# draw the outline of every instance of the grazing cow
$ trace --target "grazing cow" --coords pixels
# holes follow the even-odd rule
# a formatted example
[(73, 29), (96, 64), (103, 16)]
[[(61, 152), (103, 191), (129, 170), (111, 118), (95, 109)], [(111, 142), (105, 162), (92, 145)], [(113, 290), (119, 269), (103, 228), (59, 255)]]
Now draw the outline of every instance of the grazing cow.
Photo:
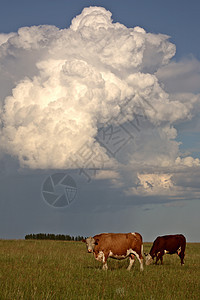
[(185, 255), (186, 239), (182, 234), (178, 234), (176, 235), (171, 235), (161, 236), (157, 237), (153, 244), (149, 254), (146, 257), (146, 265), (150, 265), (153, 261), (154, 257), (156, 257), (156, 261), (155, 263), (157, 264), (160, 258), (161, 264), (163, 264), (163, 255), (166, 254), (172, 254), (177, 253), (181, 260), (181, 265), (185, 264), (183, 260)]
[(103, 262), (103, 268), (104, 270), (108, 269), (107, 262), (108, 257), (119, 259), (124, 259), (128, 257), (130, 258), (130, 262), (127, 269), (130, 270), (135, 260), (135, 255), (140, 263), (140, 270), (143, 271), (143, 249), (142, 236), (138, 233), (103, 233), (93, 236), (95, 237), (90, 237), (82, 241), (86, 243), (87, 248), (88, 252), (93, 253), (96, 260)]

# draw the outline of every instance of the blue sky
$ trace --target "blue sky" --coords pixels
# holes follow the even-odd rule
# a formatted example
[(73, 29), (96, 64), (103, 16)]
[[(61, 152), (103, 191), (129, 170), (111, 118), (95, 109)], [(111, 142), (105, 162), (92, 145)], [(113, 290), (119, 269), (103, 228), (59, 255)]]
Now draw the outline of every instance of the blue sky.
[(127, 1), (61, 1), (21, 1), (2, 0), (1, 4), (0, 17), (0, 114), (1, 120), (0, 143), (0, 213), (0, 238), (24, 238), (25, 234), (42, 232), (89, 236), (102, 232), (120, 232), (139, 231), (143, 236), (145, 241), (152, 241), (158, 235), (181, 233), (185, 234), (188, 241), (200, 241), (199, 225), (200, 195), (199, 183), (200, 167), (200, 130), (200, 78), (199, 1)]

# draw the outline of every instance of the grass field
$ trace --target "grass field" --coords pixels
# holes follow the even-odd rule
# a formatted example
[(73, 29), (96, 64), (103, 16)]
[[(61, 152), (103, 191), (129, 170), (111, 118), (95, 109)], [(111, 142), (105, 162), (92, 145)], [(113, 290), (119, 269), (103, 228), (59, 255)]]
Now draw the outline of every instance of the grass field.
[[(0, 240), (0, 299), (7, 299), (11, 300), (18, 299), (108, 299), (146, 299), (151, 300), (156, 299), (200, 299), (200, 243), (188, 243), (186, 249), (185, 265), (181, 267), (178, 255), (164, 255), (164, 266), (157, 265), (144, 266), (144, 271), (140, 273), (138, 260), (130, 272), (126, 270), (129, 260), (118, 261), (110, 259), (108, 261), (108, 271), (103, 271), (101, 263), (96, 261), (92, 254), (87, 253), (85, 245), (81, 242), (44, 241), (22, 240)], [(149, 251), (151, 244), (144, 243), (144, 249), (145, 253)]]

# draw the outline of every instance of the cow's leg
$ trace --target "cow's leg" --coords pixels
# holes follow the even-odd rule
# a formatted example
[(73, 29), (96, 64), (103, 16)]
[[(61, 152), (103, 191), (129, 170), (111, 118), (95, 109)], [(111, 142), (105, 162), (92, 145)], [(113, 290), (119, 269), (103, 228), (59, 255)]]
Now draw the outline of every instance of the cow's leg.
[(107, 262), (104, 263), (103, 261), (103, 267), (102, 268), (103, 270), (107, 270), (108, 269)]
[(161, 265), (163, 265), (163, 256), (160, 256)]
[(128, 270), (130, 271), (135, 260), (135, 258), (134, 254), (130, 254), (130, 261), (129, 265), (127, 269)]
[(143, 257), (141, 253), (139, 256), (139, 259), (138, 259), (140, 263), (140, 269), (142, 272), (144, 268), (143, 267)]
[(158, 260), (160, 259), (161, 263), (162, 266), (163, 262), (163, 259), (164, 251), (160, 251), (162, 252), (159, 252), (157, 256)]
[(159, 255), (160, 254), (156, 253), (156, 260), (155, 262), (156, 266), (159, 260)]
[(182, 251), (178, 254), (181, 260), (181, 265), (184, 265), (184, 255), (185, 255), (184, 251)]
[(139, 255), (137, 252), (133, 251), (134, 254), (137, 258), (140, 264), (140, 269), (142, 272), (144, 268), (143, 267), (143, 257), (140, 251)]
[(103, 265), (102, 269), (105, 270), (109, 269), (108, 268), (107, 264), (108, 254), (104, 253), (103, 256), (103, 258), (102, 262), (103, 260)]
[(183, 249), (182, 251), (181, 245), (177, 251), (177, 253), (181, 260), (181, 265), (185, 264), (184, 263), (184, 256), (185, 254)]

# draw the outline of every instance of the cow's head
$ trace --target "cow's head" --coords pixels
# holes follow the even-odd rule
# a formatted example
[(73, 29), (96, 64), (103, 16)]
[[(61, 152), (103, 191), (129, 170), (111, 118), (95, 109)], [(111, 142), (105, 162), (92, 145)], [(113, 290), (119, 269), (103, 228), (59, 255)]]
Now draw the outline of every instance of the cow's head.
[(151, 255), (149, 254), (145, 254), (146, 258), (146, 265), (149, 265), (153, 263), (153, 259)]
[(94, 249), (95, 245), (99, 244), (98, 243), (98, 239), (94, 239), (93, 237), (89, 237), (86, 239), (84, 239), (81, 241), (86, 243), (86, 246), (89, 253), (92, 253)]

